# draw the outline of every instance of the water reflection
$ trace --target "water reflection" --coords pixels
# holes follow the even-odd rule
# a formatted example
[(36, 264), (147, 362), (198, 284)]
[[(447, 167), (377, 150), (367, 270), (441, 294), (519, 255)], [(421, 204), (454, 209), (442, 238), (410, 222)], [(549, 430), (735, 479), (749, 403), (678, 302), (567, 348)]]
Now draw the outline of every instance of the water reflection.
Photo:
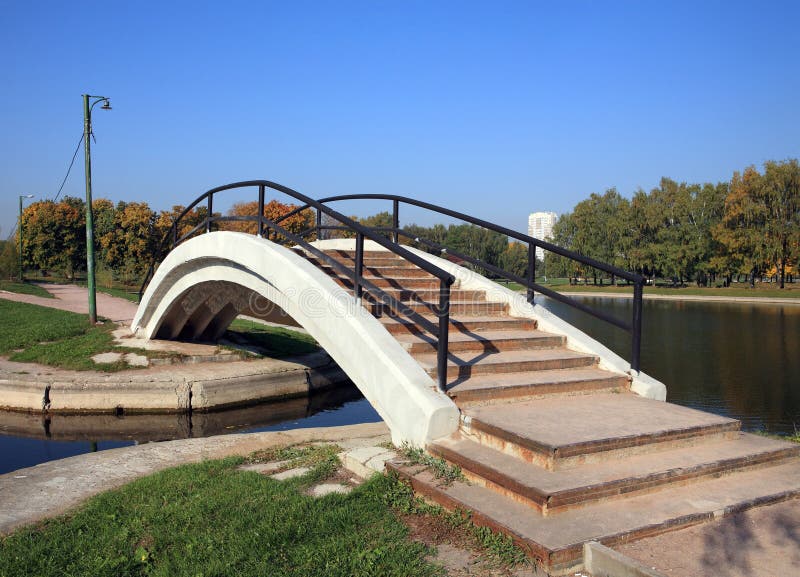
[(0, 474), (43, 462), (93, 451), (120, 447), (139, 443), (244, 432), (274, 430), (380, 421), (380, 418), (354, 385), (348, 384), (306, 397), (217, 412), (168, 415), (48, 415), (0, 411)]
[[(645, 300), (643, 304), (643, 344), (641, 361), (642, 369), (667, 385), (668, 401), (741, 419), (745, 429), (791, 434), (800, 423), (800, 306), (790, 305)], [(554, 301), (542, 299), (542, 305), (585, 331), (625, 358), (630, 359), (630, 339), (626, 333)], [(584, 302), (623, 318), (631, 318), (631, 300), (587, 296)]]

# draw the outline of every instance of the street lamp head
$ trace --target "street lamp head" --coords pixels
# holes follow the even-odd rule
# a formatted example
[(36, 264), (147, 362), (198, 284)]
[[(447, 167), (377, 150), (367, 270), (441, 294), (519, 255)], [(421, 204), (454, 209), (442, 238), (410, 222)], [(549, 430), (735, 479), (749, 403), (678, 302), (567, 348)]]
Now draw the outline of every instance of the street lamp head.
[(102, 106), (101, 105), (101, 109), (106, 110), (112, 110), (112, 108), (110, 104), (110, 100), (106, 99), (105, 100)]
[(25, 198), (34, 198), (34, 195), (30, 194), (26, 195), (25, 194)]

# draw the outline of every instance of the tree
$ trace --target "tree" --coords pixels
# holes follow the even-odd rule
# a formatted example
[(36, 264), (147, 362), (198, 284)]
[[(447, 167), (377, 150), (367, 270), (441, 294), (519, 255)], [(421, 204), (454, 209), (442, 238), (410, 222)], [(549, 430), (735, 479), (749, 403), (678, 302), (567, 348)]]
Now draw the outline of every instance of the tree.
[[(560, 227), (559, 234), (569, 233), (569, 239), (561, 239), (570, 242), (569, 246), (561, 245), (578, 253), (606, 263), (614, 263), (628, 259), (624, 251), (622, 239), (625, 232), (626, 216), (631, 208), (628, 201), (620, 196), (616, 189), (610, 188), (602, 195), (594, 193), (587, 199), (577, 204), (571, 214)], [(597, 285), (598, 271), (592, 267), (591, 273)], [(584, 266), (579, 268), (585, 274)]]
[(156, 243), (159, 239), (154, 235), (156, 215), (145, 202), (119, 202), (113, 211), (107, 211), (104, 205), (102, 214), (105, 218), (111, 215), (111, 227), (98, 237), (103, 263), (126, 281), (142, 277), (145, 273), (152, 259)]
[[(307, 209), (282, 220), (278, 224), (289, 232), (296, 234), (302, 233), (314, 226), (314, 215), (312, 209)], [(289, 213), (298, 208), (298, 205), (282, 203), (274, 199), (265, 203), (263, 217), (274, 222)], [(228, 216), (244, 216), (255, 217), (258, 213), (258, 202), (254, 201), (234, 204), (228, 212)], [(256, 234), (258, 227), (257, 222), (251, 221), (234, 222), (225, 222), (223, 229)]]
[(754, 286), (755, 276), (769, 264), (771, 253), (767, 237), (764, 233), (766, 228), (768, 213), (767, 208), (761, 200), (759, 191), (763, 189), (763, 178), (752, 165), (742, 173), (735, 172), (731, 181), (721, 222), (714, 228), (714, 237), (725, 250), (725, 260), (730, 272), (751, 272), (751, 286)]
[(499, 258), (499, 267), (522, 278), (526, 278), (528, 267), (528, 246), (518, 242), (512, 242), (507, 244), (506, 248), (501, 254)]
[(772, 161), (765, 162), (761, 188), (758, 191), (759, 201), (764, 203), (767, 218), (765, 232), (768, 253), (772, 256), (778, 268), (780, 277), (780, 289), (784, 288), (787, 263), (798, 257), (797, 248), (800, 241), (800, 166), (797, 159), (777, 163)]
[(18, 272), (18, 252), (16, 242), (9, 240), (0, 240), (0, 278), (4, 278), (11, 279), (17, 276)]
[(76, 271), (85, 270), (86, 258), (85, 207), (83, 200), (73, 197), (66, 197), (59, 203), (48, 200), (33, 203), (23, 210), (22, 225), (25, 232), (23, 239), (23, 265), (45, 271), (58, 271), (68, 278), (73, 278)]

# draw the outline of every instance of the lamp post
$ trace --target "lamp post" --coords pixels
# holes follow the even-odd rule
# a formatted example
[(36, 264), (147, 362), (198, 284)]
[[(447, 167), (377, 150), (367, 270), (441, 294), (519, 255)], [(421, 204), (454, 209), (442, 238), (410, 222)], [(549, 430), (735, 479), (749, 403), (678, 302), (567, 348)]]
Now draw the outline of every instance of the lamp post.
[(91, 111), (97, 103), (104, 102), (100, 109), (111, 110), (110, 102), (107, 97), (83, 94), (84, 116), (85, 171), (86, 191), (86, 236), (87, 258), (87, 277), (89, 308), (89, 317), (90, 323), (95, 324), (97, 320), (95, 282), (93, 223), (91, 175), (90, 138), (92, 133), (91, 120)]
[(23, 199), (28, 198), (34, 198), (34, 195), (30, 194), (26, 195), (19, 195), (19, 216), (18, 231), (19, 256), (18, 254), (19, 262), (19, 281), (23, 283), (23, 263), (22, 252), (23, 248), (22, 235), (23, 229), (22, 225), (23, 207)]

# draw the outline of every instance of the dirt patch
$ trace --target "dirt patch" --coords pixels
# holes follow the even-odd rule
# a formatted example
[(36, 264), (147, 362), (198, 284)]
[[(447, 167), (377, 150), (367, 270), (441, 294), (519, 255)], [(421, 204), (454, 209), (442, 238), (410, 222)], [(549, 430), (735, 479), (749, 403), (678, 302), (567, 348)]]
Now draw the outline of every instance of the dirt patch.
[(452, 525), (444, 518), (433, 515), (422, 515), (407, 514), (399, 516), (409, 528), (411, 538), (436, 549), (436, 554), (432, 557), (433, 561), (445, 567), (449, 577), (544, 577), (546, 574), (532, 565), (513, 567), (503, 566), (500, 562), (486, 557), (466, 528)]

